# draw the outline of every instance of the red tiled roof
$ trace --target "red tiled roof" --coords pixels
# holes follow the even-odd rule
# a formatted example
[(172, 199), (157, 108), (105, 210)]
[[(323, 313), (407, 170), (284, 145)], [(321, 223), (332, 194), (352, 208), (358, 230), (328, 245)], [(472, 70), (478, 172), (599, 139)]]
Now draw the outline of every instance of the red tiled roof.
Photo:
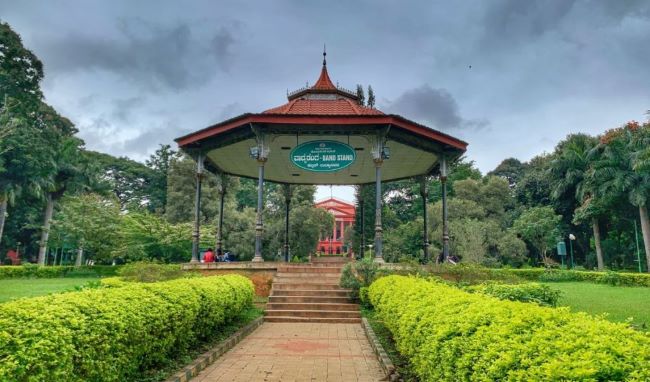
[(290, 101), (284, 105), (264, 111), (263, 114), (285, 114), (308, 115), (383, 115), (384, 113), (376, 109), (362, 106), (357, 103), (353, 100), (344, 97), (338, 96), (334, 99), (330, 100), (326, 99), (319, 99), (297, 98)]
[(312, 86), (312, 89), (323, 90), (336, 90), (336, 86), (334, 85), (329, 77), (327, 70), (327, 66), (323, 65), (320, 76), (316, 83)]

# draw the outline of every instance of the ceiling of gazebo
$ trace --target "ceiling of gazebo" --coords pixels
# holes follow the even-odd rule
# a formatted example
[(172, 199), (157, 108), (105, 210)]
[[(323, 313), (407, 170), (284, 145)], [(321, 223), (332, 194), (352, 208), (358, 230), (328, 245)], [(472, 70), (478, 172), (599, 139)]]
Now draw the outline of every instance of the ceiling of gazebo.
[[(265, 164), (265, 179), (273, 182), (301, 184), (359, 184), (370, 183), (375, 180), (375, 165), (372, 154), (373, 140), (380, 134), (385, 134), (386, 145), (390, 150), (390, 158), (383, 161), (381, 175), (383, 181), (388, 181), (430, 174), (436, 171), (440, 158), (443, 153), (451, 160), (458, 158), (465, 150), (468, 143), (397, 115), (387, 115), (374, 108), (359, 105), (355, 94), (333, 85), (328, 75), (325, 60), (318, 81), (311, 87), (300, 89), (288, 95), (288, 103), (259, 114), (245, 114), (176, 139), (181, 149), (196, 158), (199, 152), (204, 153), (208, 170), (244, 177), (258, 178), (258, 161), (249, 156), (250, 149), (258, 145), (257, 137), (264, 134), (269, 151), (268, 158)], [(339, 142), (350, 146), (356, 155), (354, 162), (346, 168), (331, 172), (313, 172), (301, 169), (292, 163), (289, 152), (304, 142), (325, 140)]]

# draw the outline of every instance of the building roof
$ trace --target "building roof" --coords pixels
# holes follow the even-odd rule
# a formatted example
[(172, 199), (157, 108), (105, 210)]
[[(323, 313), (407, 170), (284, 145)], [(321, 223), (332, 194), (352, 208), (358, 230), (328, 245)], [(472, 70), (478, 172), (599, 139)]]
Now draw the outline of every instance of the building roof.
[[(385, 139), (391, 158), (383, 163), (381, 174), (384, 181), (404, 179), (424, 174), (431, 175), (438, 171), (440, 158), (443, 154), (448, 160), (456, 160), (466, 149), (467, 143), (459, 139), (398, 115), (384, 113), (377, 109), (360, 105), (356, 93), (338, 86), (331, 80), (324, 58), (320, 75), (314, 84), (287, 94), (288, 101), (280, 106), (269, 109), (261, 113), (246, 113), (175, 139), (181, 149), (195, 158), (201, 153), (205, 155), (205, 167), (210, 171), (252, 178), (258, 178), (258, 162), (250, 157), (250, 149), (261, 144), (262, 137), (272, 137), (262, 144), (269, 146), (264, 178), (272, 182), (295, 184), (366, 184), (374, 182), (376, 165), (373, 159), (374, 139)], [(290, 159), (291, 150), (304, 142), (324, 139), (336, 141), (352, 147), (357, 154), (357, 159), (348, 167), (340, 171), (328, 172), (308, 171), (297, 167)]]
[(320, 75), (314, 85), (299, 89), (288, 94), (288, 103), (277, 107), (266, 110), (262, 114), (297, 115), (383, 115), (384, 113), (374, 108), (364, 106), (359, 104), (357, 95), (351, 91), (337, 86), (332, 82), (327, 71), (326, 60), (324, 59)]

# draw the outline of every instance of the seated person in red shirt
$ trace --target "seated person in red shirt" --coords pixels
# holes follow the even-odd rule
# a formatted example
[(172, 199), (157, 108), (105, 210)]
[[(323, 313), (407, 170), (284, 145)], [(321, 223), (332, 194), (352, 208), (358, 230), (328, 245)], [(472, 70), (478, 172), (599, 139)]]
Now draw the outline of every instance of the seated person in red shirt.
[(212, 248), (208, 248), (208, 249), (204, 254), (204, 263), (210, 263), (215, 261), (215, 260), (214, 254)]

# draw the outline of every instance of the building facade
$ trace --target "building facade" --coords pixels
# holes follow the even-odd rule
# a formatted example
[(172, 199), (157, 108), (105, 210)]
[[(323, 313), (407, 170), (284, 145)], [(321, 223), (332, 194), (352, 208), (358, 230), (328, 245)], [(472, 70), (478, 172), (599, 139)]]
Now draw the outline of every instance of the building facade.
[(348, 248), (350, 243), (346, 243), (344, 238), (346, 229), (354, 224), (355, 216), (355, 205), (333, 197), (315, 203), (315, 207), (325, 209), (335, 217), (335, 223), (331, 235), (319, 238), (318, 245), (316, 251), (324, 254), (331, 255), (349, 253), (351, 249)]

